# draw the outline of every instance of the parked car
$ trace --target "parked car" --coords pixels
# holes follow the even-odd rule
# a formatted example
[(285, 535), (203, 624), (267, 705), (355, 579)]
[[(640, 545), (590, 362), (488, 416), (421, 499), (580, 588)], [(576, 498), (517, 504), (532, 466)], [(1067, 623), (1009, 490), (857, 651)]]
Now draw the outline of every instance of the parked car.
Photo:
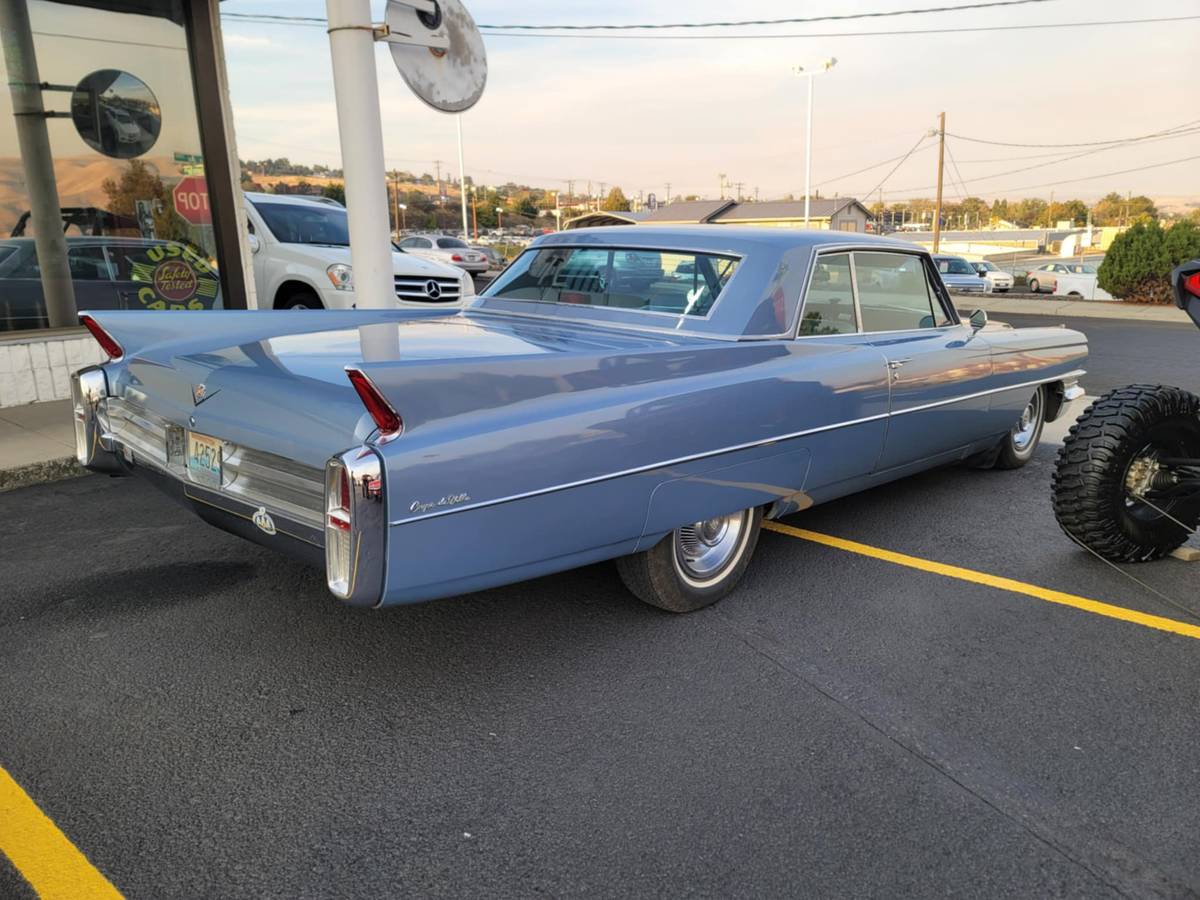
[(502, 269), (507, 263), (506, 258), (495, 248), (488, 246), (473, 246), (469, 248), (483, 254), (487, 257), (488, 269)]
[(969, 262), (965, 258), (948, 255), (935, 255), (933, 259), (943, 282), (950, 291), (965, 293), (984, 293), (988, 287), (987, 281), (979, 275)]
[(1116, 298), (1098, 286), (1098, 276), (1094, 273), (1087, 273), (1072, 271), (1084, 267), (1070, 266), (1071, 271), (1067, 273), (1055, 273), (1054, 294), (1079, 299), (1101, 301), (1114, 301)]
[[(356, 303), (349, 239), (347, 211), (332, 199), (258, 193), (245, 194), (255, 287), (260, 309), (351, 309)], [(472, 278), (461, 270), (397, 250), (392, 255), (397, 306), (405, 307), (456, 306), (476, 292)]]
[(419, 234), (406, 237), (399, 243), (400, 248), (409, 254), (455, 266), (473, 274), (486, 272), (490, 263), (483, 252), (472, 248), (462, 239), (444, 234)]
[[(189, 245), (173, 241), (113, 236), (67, 236), (67, 257), (77, 308), (102, 310), (123, 309), (221, 309), (220, 283), (214, 262)], [(45, 327), (47, 314), (34, 238), (0, 238), (0, 331)]]
[(1028, 271), (1026, 277), (1028, 291), (1036, 293), (1042, 292), (1057, 293), (1057, 280), (1059, 276), (1069, 274), (1071, 271), (1066, 264), (1054, 262), (1044, 264)]
[[(929, 253), (909, 243), (837, 232), (632, 226), (567, 231), (540, 237), (463, 311), (356, 310), (278, 315), (226, 311), (193, 317), (186, 332), (164, 332), (158, 319), (138, 313), (98, 312), (83, 317), (111, 361), (76, 373), (73, 387), (79, 460), (93, 470), (150, 477), (209, 522), (243, 537), (323, 563), (329, 590), (347, 603), (375, 606), (425, 600), (473, 591), (613, 558), (629, 590), (646, 602), (677, 613), (705, 607), (733, 589), (749, 564), (762, 522), (939, 465), (958, 462), (1012, 469), (1031, 459), (1044, 427), (1077, 395), (1088, 344), (1082, 334), (1064, 328), (988, 329), (983, 311), (961, 321)], [(664, 278), (633, 292), (608, 274), (630, 249), (663, 269), (687, 259), (698, 273), (691, 284)]]
[(977, 274), (987, 282), (987, 290), (994, 292), (1007, 292), (1013, 287), (1014, 279), (1011, 274), (1000, 269), (993, 263), (986, 260), (970, 262), (970, 264)]

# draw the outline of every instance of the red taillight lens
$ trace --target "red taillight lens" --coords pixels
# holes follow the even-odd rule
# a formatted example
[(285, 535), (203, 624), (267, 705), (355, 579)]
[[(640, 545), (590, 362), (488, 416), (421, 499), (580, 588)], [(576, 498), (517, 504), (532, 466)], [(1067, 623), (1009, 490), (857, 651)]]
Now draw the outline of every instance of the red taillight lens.
[(114, 361), (122, 358), (124, 354), (123, 347), (97, 323), (90, 315), (82, 314), (79, 319), (97, 341), (103, 351)]
[(341, 508), (346, 510), (350, 510), (350, 480), (347, 471), (343, 468), (340, 473), (339, 497)]
[(1185, 290), (1194, 296), (1200, 297), (1200, 271), (1185, 278), (1183, 284)]
[(460, 262), (464, 261), (462, 256), (458, 254), (453, 254), (451, 258), (453, 262)]
[(394, 437), (399, 435), (403, 428), (402, 419), (370, 380), (360, 369), (347, 368), (347, 375), (372, 419), (385, 437)]

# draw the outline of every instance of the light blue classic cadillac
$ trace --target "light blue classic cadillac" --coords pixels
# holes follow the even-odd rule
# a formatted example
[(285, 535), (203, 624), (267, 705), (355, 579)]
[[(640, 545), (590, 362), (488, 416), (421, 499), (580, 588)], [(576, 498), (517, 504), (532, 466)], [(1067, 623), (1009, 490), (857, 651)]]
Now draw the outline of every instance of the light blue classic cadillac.
[(705, 607), (733, 589), (749, 564), (762, 521), (939, 465), (962, 461), (1011, 469), (1031, 458), (1043, 428), (1076, 395), (1087, 348), (1083, 334), (1061, 328), (1016, 329), (988, 326), (981, 312), (961, 322), (928, 253), (908, 243), (842, 233), (709, 227), (657, 228), (636, 226), (562, 232), (541, 237), (463, 311), (419, 310), (162, 313), (98, 312), (81, 316), (112, 360), (74, 376), (78, 459), (97, 472), (145, 475), (218, 527), (323, 564), (330, 591), (347, 603), (376, 606), (441, 598), (612, 558), (631, 591), (646, 602), (677, 613)]

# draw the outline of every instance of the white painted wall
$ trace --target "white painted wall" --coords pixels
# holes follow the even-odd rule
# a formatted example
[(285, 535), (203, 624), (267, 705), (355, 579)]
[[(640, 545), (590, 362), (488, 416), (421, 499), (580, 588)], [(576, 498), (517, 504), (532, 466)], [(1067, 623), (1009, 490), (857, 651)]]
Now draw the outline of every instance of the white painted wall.
[(6, 339), (0, 343), (0, 407), (10, 407), (45, 401), (70, 399), (70, 374), (82, 367), (103, 362), (106, 358), (93, 338), (85, 332), (80, 334), (50, 336), (33, 334), (27, 339)]

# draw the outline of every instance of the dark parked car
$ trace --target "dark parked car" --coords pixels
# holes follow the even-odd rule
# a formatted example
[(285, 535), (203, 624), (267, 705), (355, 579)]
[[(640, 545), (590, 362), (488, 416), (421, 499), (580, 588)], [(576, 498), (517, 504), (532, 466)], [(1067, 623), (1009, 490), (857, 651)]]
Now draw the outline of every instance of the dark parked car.
[[(219, 279), (214, 265), (191, 247), (174, 241), (108, 236), (67, 237), (67, 252), (77, 308), (82, 310), (143, 309), (204, 309), (221, 308)], [(33, 237), (0, 239), (0, 332), (43, 327), (47, 319), (39, 266)]]

